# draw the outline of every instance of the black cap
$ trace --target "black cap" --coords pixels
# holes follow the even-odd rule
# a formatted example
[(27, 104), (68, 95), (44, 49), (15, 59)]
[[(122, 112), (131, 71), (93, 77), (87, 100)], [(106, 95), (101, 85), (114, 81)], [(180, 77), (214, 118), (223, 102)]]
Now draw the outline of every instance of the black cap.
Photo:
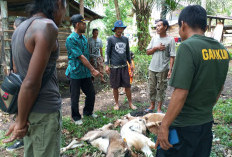
[(72, 24), (73, 23), (76, 23), (81, 22), (86, 23), (90, 21), (85, 20), (85, 18), (80, 14), (76, 14), (72, 16), (70, 20)]

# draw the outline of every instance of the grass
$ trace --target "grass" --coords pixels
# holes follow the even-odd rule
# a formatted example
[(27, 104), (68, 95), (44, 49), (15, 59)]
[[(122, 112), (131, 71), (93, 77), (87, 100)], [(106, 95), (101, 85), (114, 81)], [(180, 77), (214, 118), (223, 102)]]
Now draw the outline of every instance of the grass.
[(211, 157), (224, 157), (227, 150), (232, 150), (232, 107), (232, 99), (229, 99), (225, 100), (219, 99), (218, 103), (215, 106), (213, 110), (214, 119), (215, 123), (213, 127), (214, 139), (212, 150)]
[[(80, 138), (84, 136), (89, 130), (93, 130), (94, 129), (99, 128), (106, 124), (111, 123), (118, 119), (122, 116), (132, 111), (128, 109), (116, 111), (108, 109), (107, 111), (100, 111), (94, 112), (99, 116), (96, 118), (88, 117), (84, 117), (83, 121), (83, 125), (79, 126), (75, 125), (71, 120), (70, 117), (64, 117), (63, 120), (63, 124), (62, 143), (62, 147), (67, 145), (71, 142), (73, 138)], [(89, 156), (87, 155), (93, 156), (93, 152), (95, 152), (95, 156), (102, 156), (102, 152), (101, 152), (97, 149), (86, 143), (85, 142), (84, 146), (73, 150), (69, 150), (64, 153), (65, 155), (70, 156)]]
[[(232, 99), (224, 100), (220, 99), (213, 109), (214, 118), (215, 120), (215, 125), (213, 126), (214, 140), (212, 148), (211, 157), (225, 157), (225, 152), (232, 148), (232, 107), (231, 102), (232, 104)], [(71, 142), (72, 138), (79, 138), (83, 136), (87, 131), (102, 127), (103, 125), (111, 122), (112, 123), (117, 119), (126, 114), (132, 110), (126, 109), (127, 110), (112, 111), (114, 110), (101, 111), (95, 112), (99, 115), (97, 119), (86, 117), (84, 119), (84, 123), (82, 126), (78, 126), (74, 125), (71, 121), (69, 117), (63, 117), (63, 127), (62, 146), (66, 146), (67, 144)], [(94, 156), (100, 156), (104, 155), (97, 149), (86, 143), (85, 142), (84, 146), (73, 150), (68, 150), (64, 155), (71, 156), (93, 156), (93, 152), (95, 153)], [(141, 107), (148, 104), (135, 104)], [(149, 135), (150, 138), (154, 139), (154, 135)], [(155, 154), (155, 149), (154, 152)]]

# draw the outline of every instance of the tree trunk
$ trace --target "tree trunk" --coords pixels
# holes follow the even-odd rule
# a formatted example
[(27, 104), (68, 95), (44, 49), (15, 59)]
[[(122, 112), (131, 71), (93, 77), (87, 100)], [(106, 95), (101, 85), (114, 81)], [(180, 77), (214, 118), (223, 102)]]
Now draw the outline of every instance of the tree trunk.
[(80, 13), (84, 18), (84, 0), (80, 0), (79, 2), (80, 6)]
[(205, 9), (206, 9), (206, 5), (207, 1), (206, 3), (207, 0), (201, 0), (201, 6)]
[(2, 41), (1, 64), (1, 75), (7, 75), (9, 73), (10, 65), (10, 49), (9, 51), (10, 45), (10, 41), (6, 40), (9, 39), (9, 35), (7, 31), (6, 33), (5, 30), (9, 30), (8, 23), (8, 14), (7, 5), (7, 1), (2, 1), (2, 0), (0, 1), (1, 5), (1, 10), (2, 26), (2, 30), (3, 34)]
[(120, 11), (118, 4), (118, 0), (114, 0), (115, 8), (116, 12), (116, 16), (117, 20), (121, 20)]
[(160, 17), (162, 19), (166, 19), (167, 11), (167, 6), (165, 6), (165, 1), (162, 2), (162, 3)]
[(146, 48), (150, 40), (149, 25), (149, 21), (150, 15), (149, 13), (141, 12), (136, 12), (137, 29), (138, 45), (138, 49), (140, 54), (142, 54), (146, 53)]

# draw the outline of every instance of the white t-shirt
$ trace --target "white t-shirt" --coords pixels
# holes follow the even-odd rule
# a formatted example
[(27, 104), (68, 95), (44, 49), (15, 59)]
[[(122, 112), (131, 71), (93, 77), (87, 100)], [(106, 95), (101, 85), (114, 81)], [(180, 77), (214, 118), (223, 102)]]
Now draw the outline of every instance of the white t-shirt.
[(169, 36), (160, 38), (159, 36), (154, 36), (156, 37), (153, 37), (150, 43), (147, 48), (148, 49), (146, 50), (151, 49), (157, 46), (158, 46), (162, 43), (167, 48), (163, 51), (155, 51), (152, 57), (152, 59), (149, 66), (149, 70), (156, 72), (162, 72), (170, 68), (169, 67), (170, 56), (176, 56), (175, 49), (175, 42), (174, 38)]

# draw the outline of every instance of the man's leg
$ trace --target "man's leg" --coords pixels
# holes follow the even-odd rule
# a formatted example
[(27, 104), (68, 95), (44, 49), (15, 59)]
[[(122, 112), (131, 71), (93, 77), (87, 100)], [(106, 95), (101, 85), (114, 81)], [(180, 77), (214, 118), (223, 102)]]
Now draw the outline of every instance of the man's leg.
[(47, 114), (48, 113), (30, 113), (28, 120), (30, 123), (27, 136), (24, 137), (24, 145), (25, 143), (24, 152), (24, 157), (43, 157), (47, 156), (52, 157), (56, 157), (60, 156), (61, 133), (61, 129), (62, 121), (61, 110), (56, 112)]
[(125, 87), (125, 90), (126, 94), (129, 104), (130, 108), (134, 110), (138, 108), (132, 104), (131, 88), (130, 79), (129, 73), (128, 71), (128, 67), (126, 66), (127, 67), (119, 68), (120, 70), (121, 83), (119, 84), (123, 87)]
[(70, 80), (70, 84), (71, 100), (71, 107), (72, 119), (75, 121), (77, 121), (81, 119), (81, 116), (79, 112), (79, 105), (80, 89), (81, 79), (72, 79)]
[(81, 88), (85, 95), (86, 95), (85, 102), (85, 106), (83, 110), (83, 115), (88, 115), (86, 116), (92, 115), (94, 109), (95, 97), (95, 90), (93, 84), (91, 80), (91, 78), (84, 78), (86, 79), (82, 79)]
[(166, 71), (157, 73), (156, 75), (157, 81), (157, 87), (156, 85), (157, 92), (156, 99), (158, 102), (157, 110), (158, 114), (160, 112), (162, 112), (161, 107), (166, 95), (167, 84), (167, 80), (168, 70)]
[(157, 82), (156, 75), (155, 76), (156, 72), (150, 71), (149, 72), (149, 89), (150, 103), (150, 107), (146, 110), (144, 111), (153, 111), (155, 108), (155, 102), (156, 92), (157, 94), (156, 90), (156, 86)]
[(209, 157), (211, 152), (212, 142), (213, 138), (212, 129), (212, 122), (208, 123), (207, 123), (203, 125), (202, 132), (201, 136), (202, 136), (200, 141), (194, 153), (193, 157)]
[(119, 110), (119, 101), (118, 103), (119, 95), (118, 88), (113, 88), (113, 93), (115, 101), (114, 111), (115, 110)]
[(115, 110), (119, 110), (119, 103), (118, 101), (119, 97), (119, 93), (118, 89), (120, 86), (120, 68), (111, 68), (110, 71), (110, 80), (111, 88), (113, 88), (113, 94), (115, 101), (114, 111)]
[(125, 88), (126, 95), (129, 103), (130, 108), (134, 110), (138, 108), (132, 104), (131, 92), (131, 88)]

